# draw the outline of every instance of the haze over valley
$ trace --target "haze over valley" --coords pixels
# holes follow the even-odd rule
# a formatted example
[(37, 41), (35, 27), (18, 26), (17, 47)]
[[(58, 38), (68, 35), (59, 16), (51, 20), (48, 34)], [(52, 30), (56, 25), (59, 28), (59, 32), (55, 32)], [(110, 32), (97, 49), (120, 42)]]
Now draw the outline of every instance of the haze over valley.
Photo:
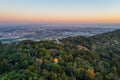
[(28, 39), (37, 41), (46, 40), (53, 40), (60, 39), (72, 36), (90, 36), (98, 34), (102, 34), (103, 33), (112, 31), (120, 28), (120, 25), (118, 24), (87, 24), (71, 25), (67, 25), (63, 24), (65, 25), (58, 24), (54, 25), (50, 24), (51, 25), (45, 24), (1, 24), (0, 27), (0, 41), (2, 41), (4, 43), (9, 43), (18, 42), (24, 40), (30, 40)]

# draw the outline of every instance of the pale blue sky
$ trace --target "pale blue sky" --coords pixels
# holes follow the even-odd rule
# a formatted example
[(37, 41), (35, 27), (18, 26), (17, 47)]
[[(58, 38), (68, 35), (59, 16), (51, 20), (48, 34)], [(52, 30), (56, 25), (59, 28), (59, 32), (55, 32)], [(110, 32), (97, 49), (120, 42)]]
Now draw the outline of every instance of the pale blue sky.
[(105, 10), (110, 11), (112, 10), (117, 11), (119, 12), (120, 10), (120, 0), (0, 0), (0, 10), (14, 11), (14, 10), (19, 12), (19, 10), (22, 11), (22, 10), (24, 11), (28, 10), (37, 12), (42, 11), (52, 12), (53, 10), (53, 12), (60, 11), (66, 11), (66, 10), (71, 12), (74, 11), (99, 11)]

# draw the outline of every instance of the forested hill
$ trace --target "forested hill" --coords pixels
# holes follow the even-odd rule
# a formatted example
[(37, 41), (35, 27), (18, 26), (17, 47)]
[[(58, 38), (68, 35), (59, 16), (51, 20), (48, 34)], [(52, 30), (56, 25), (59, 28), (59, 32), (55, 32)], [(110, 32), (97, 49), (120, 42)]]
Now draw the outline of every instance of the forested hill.
[(107, 43), (112, 45), (117, 44), (119, 44), (120, 42), (120, 29), (112, 32), (101, 34), (94, 36), (90, 37), (97, 42), (104, 43), (104, 44)]
[(85, 37), (81, 36), (73, 37), (66, 38), (58, 41), (41, 41), (39, 42), (28, 40), (20, 42), (17, 44), (4, 44), (0, 43), (0, 80), (120, 80), (120, 30), (118, 30), (111, 32), (97, 35), (89, 37)]
[[(90, 36), (91, 37), (77, 36), (77, 37), (69, 37), (69, 38), (62, 39), (63, 42), (65, 42), (65, 40), (68, 40), (69, 42), (75, 42), (75, 41), (79, 43), (80, 42), (80, 43), (83, 42), (87, 40), (88, 43), (90, 41), (91, 38), (93, 41), (96, 41), (96, 42), (110, 42), (111, 41), (117, 40), (120, 41), (120, 29), (113, 31), (112, 32), (104, 33), (103, 34), (98, 34), (98, 35)], [(69, 41), (70, 40), (70, 41)]]

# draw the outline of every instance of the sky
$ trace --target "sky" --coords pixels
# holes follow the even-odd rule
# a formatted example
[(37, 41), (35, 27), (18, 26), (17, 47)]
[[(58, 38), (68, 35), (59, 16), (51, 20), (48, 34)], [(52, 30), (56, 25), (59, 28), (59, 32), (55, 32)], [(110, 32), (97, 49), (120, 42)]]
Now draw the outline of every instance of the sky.
[(120, 23), (120, 0), (0, 0), (0, 22), (11, 22), (28, 23), (26, 22), (33, 23)]

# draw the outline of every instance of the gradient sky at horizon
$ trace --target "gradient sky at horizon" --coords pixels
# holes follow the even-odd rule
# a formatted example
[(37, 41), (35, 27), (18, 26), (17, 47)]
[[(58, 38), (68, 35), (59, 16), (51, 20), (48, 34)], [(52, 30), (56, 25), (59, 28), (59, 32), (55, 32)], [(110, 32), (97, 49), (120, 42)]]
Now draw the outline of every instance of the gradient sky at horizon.
[(120, 0), (0, 0), (0, 22), (25, 22), (42, 23), (120, 23)]

